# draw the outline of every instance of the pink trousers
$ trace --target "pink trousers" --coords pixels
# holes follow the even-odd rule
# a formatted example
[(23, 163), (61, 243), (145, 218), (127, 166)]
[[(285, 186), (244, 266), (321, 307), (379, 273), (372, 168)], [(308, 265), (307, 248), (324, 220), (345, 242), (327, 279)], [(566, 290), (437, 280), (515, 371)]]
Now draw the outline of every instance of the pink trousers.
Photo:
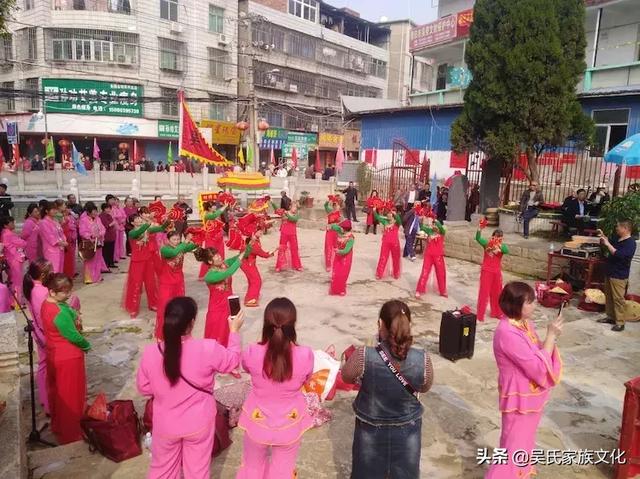
[[(514, 412), (512, 413), (502, 413), (502, 425), (500, 441), (500, 448), (505, 448), (508, 458), (505, 464), (496, 464), (492, 465), (485, 476), (485, 479), (502, 479), (527, 478), (534, 473), (534, 467), (530, 465), (514, 465), (512, 459), (512, 455), (517, 451), (522, 450), (526, 452), (529, 459), (535, 446), (536, 434), (539, 423), (542, 416), (542, 412), (523, 414)], [(523, 461), (522, 456), (516, 458), (517, 461)]]
[(0, 313), (5, 313), (11, 311), (11, 307), (13, 303), (13, 298), (11, 293), (8, 288), (4, 283), (0, 283)]
[(210, 479), (210, 470), (214, 441), (215, 421), (194, 434), (184, 437), (169, 438), (154, 434), (152, 438), (151, 455), (151, 462), (147, 477), (149, 479), (178, 479), (182, 477), (193, 479)]
[[(245, 431), (243, 445), (242, 463), (235, 479), (292, 479), (296, 477), (296, 460), (301, 441), (301, 439), (289, 445), (277, 446), (270, 446), (254, 442)], [(270, 459), (269, 458), (269, 450), (271, 450)]]

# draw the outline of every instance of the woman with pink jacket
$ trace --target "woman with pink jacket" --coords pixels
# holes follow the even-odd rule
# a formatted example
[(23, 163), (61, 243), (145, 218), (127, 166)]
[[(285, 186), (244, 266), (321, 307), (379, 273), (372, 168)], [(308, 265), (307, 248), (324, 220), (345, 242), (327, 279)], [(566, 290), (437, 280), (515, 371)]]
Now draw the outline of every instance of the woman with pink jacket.
[(243, 406), (238, 426), (245, 430), (243, 446), (242, 464), (235, 479), (285, 479), (294, 478), (296, 473), (296, 460), (303, 433), (312, 427), (312, 419), (307, 412), (306, 402), (301, 389), (313, 373), (314, 355), (311, 349), (297, 344), (295, 325), (297, 317), (296, 308), (288, 298), (276, 298), (266, 306), (261, 341), (248, 346), (242, 353), (242, 366), (251, 376), (252, 388)]
[(21, 238), (27, 242), (25, 253), (28, 261), (33, 262), (42, 256), (41, 251), (39, 235), (39, 226), (41, 215), (40, 209), (38, 207), (37, 203), (30, 203), (28, 206), (21, 232)]
[(85, 285), (102, 281), (102, 271), (108, 270), (104, 261), (102, 253), (102, 247), (106, 230), (99, 218), (97, 208), (93, 202), (87, 202), (85, 205), (85, 212), (80, 216), (79, 227), (80, 239), (93, 242), (95, 250), (94, 256), (90, 259), (84, 261), (84, 279)]
[(114, 257), (115, 263), (126, 258), (126, 245), (125, 226), (127, 219), (127, 215), (124, 209), (121, 205), (119, 198), (114, 197), (112, 203), (112, 216), (116, 222), (116, 239), (114, 253)]
[(153, 437), (148, 478), (177, 478), (183, 476), (190, 479), (209, 479), (214, 441), (216, 408), (213, 392), (215, 374), (232, 372), (239, 365), (241, 349), (241, 339), (238, 333), (243, 323), (243, 313), (230, 319), (230, 335), (227, 349), (212, 339), (193, 339), (191, 335), (197, 313), (197, 303), (190, 297), (176, 297), (166, 305), (163, 328), (164, 341), (148, 345), (144, 350), (137, 374), (137, 387), (141, 394), (153, 397)]
[(62, 228), (61, 223), (57, 220), (58, 210), (54, 202), (47, 202), (43, 208), (44, 216), (39, 225), (39, 232), (42, 248), (43, 257), (49, 261), (52, 265), (54, 273), (62, 273), (64, 268), (64, 254), (67, 243)]
[(560, 355), (555, 343), (562, 331), (563, 321), (562, 315), (548, 325), (546, 339), (541, 343), (531, 320), (533, 316), (535, 295), (534, 291), (528, 284), (521, 282), (511, 282), (504, 287), (499, 300), (499, 305), (505, 316), (501, 319), (494, 335), (493, 348), (499, 372), (498, 384), (499, 396), (499, 405), (502, 415), (502, 427), (499, 447), (507, 451), (508, 456), (504, 464), (493, 464), (484, 478), (489, 479), (510, 479), (535, 475), (535, 469), (532, 464), (521, 464), (521, 458), (513, 458), (514, 453), (519, 450), (525, 451), (530, 459), (535, 443), (537, 429), (551, 389), (559, 383), (562, 370)]
[(15, 233), (15, 220), (11, 217), (2, 217), (0, 220), (0, 240), (4, 246), (4, 254), (8, 268), (8, 275), (13, 290), (19, 303), (22, 304), (23, 299), (22, 288), (22, 284), (24, 271), (24, 263), (26, 259), (25, 250), (27, 243)]

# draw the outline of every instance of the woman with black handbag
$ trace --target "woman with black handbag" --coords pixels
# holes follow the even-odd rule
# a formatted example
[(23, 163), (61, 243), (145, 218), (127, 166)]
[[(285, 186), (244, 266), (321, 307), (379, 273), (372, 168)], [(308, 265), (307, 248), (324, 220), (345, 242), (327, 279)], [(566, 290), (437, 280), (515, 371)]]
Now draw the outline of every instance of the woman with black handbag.
[(168, 302), (165, 309), (163, 329), (164, 341), (148, 345), (144, 350), (137, 374), (137, 387), (141, 394), (153, 397), (153, 439), (151, 452), (152, 458), (147, 478), (183, 477), (191, 479), (210, 478), (210, 468), (215, 436), (216, 404), (213, 394), (215, 373), (230, 373), (239, 366), (241, 351), (241, 339), (238, 333), (243, 323), (243, 313), (229, 319), (230, 327), (229, 343), (227, 349), (213, 339), (193, 339), (191, 335), (197, 314), (197, 306), (194, 300), (188, 297), (177, 297)]
[(423, 407), (419, 399), (419, 394), (429, 391), (433, 381), (433, 369), (430, 357), (423, 349), (411, 348), (413, 340), (410, 329), (411, 312), (403, 301), (393, 300), (385, 303), (381, 308), (378, 321), (379, 343), (376, 347), (360, 347), (355, 350), (342, 368), (342, 379), (349, 384), (360, 383), (360, 389), (353, 405), (356, 417), (352, 454), (352, 479), (384, 479), (388, 477), (396, 479), (416, 479), (420, 477), (421, 433)]

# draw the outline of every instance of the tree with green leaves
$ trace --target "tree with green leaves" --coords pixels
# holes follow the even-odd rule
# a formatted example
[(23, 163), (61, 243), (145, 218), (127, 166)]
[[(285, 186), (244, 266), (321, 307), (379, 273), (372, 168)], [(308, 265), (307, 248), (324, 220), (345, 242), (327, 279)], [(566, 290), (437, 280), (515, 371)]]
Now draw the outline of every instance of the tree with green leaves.
[(583, 0), (477, 0), (474, 9), (474, 20), (466, 50), (465, 60), (473, 76), (470, 84), (465, 93), (463, 111), (452, 127), (452, 143), (456, 151), (481, 150), (489, 159), (512, 165), (524, 151), (529, 162), (523, 173), (531, 180), (539, 180), (538, 159), (546, 149), (563, 145), (570, 141), (585, 144), (590, 143), (594, 130), (593, 122), (582, 110), (577, 98), (576, 87), (586, 67), (585, 60), (586, 39), (584, 31), (585, 9)]
[(7, 24), (10, 19), (11, 14), (15, 8), (16, 4), (16, 0), (0, 0), (0, 34), (3, 34), (7, 33)]

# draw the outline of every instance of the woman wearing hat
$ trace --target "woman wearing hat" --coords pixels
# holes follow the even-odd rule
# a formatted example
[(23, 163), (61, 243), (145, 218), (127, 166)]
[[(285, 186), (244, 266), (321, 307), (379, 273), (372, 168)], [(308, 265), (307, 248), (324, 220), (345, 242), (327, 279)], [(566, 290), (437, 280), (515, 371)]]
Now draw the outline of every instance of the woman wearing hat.
[(339, 235), (337, 243), (336, 255), (333, 262), (332, 275), (329, 294), (342, 296), (346, 295), (346, 285), (350, 272), (352, 263), (354, 239), (351, 221), (347, 219), (336, 225), (331, 226)]
[(334, 256), (338, 238), (338, 234), (332, 227), (332, 225), (340, 223), (342, 216), (340, 209), (339, 199), (337, 195), (329, 195), (329, 199), (325, 202), (324, 207), (327, 214), (327, 229), (325, 235), (324, 251), (325, 267), (327, 272), (331, 271)]

